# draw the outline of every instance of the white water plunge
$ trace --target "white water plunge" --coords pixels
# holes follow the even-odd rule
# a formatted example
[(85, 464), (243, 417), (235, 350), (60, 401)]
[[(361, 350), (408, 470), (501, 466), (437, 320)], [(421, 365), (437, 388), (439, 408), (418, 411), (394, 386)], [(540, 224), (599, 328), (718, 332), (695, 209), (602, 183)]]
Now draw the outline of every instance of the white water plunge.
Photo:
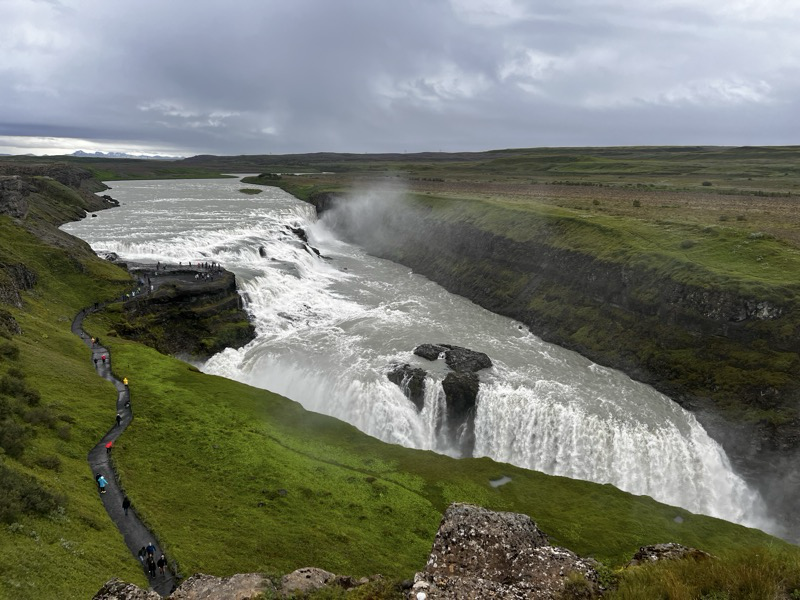
[[(188, 181), (114, 182), (111, 194), (124, 205), (62, 228), (88, 241), (97, 252), (114, 252), (129, 260), (178, 262), (215, 261), (234, 272), (257, 329), (257, 338), (241, 350), (228, 349), (208, 360), (202, 370), (277, 392), (303, 404), (308, 409), (337, 417), (384, 441), (451, 454), (453, 450), (436, 429), (437, 414), (444, 409), (441, 383), (447, 367), (412, 355), (413, 348), (422, 343), (447, 343), (487, 353), (495, 366), (480, 372), (481, 383), (477, 406), (475, 455), (563, 476), (611, 484), (635, 494), (645, 494), (669, 504), (767, 530), (775, 530), (765, 515), (760, 496), (734, 473), (721, 447), (708, 436), (693, 416), (666, 397), (619, 372), (599, 366), (573, 352), (543, 342), (518, 323), (493, 314), (394, 263), (374, 258), (339, 240), (316, 218), (312, 207), (273, 187), (256, 196), (243, 196), (238, 180), (192, 180)], [(406, 363), (427, 369), (425, 408), (420, 412), (386, 376), (390, 364)], [(291, 231), (289, 227), (303, 227), (320, 258)]]

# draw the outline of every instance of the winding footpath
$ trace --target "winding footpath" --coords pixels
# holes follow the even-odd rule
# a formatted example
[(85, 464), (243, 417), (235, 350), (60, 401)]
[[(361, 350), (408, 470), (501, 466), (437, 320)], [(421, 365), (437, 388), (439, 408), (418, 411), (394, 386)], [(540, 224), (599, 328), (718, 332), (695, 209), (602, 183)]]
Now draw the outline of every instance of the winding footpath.
[[(130, 507), (126, 515), (122, 505), (125, 495), (120, 485), (111, 461), (111, 452), (107, 451), (106, 445), (110, 442), (115, 442), (131, 422), (133, 415), (129, 389), (125, 384), (114, 376), (111, 365), (111, 356), (107, 348), (98, 343), (94, 343), (82, 328), (84, 317), (100, 309), (104, 305), (97, 305), (82, 311), (73, 319), (72, 332), (80, 337), (91, 350), (97, 373), (101, 377), (113, 383), (117, 392), (114, 412), (109, 411), (113, 425), (88, 454), (88, 461), (93, 474), (102, 474), (108, 482), (106, 493), (100, 494), (100, 498), (108, 514), (121, 533), (127, 546), (137, 561), (139, 550), (151, 543), (157, 548), (153, 558), (157, 561), (163, 552), (157, 539), (139, 518), (134, 507)], [(172, 564), (169, 560), (166, 574), (160, 574), (157, 569), (155, 578), (150, 576), (144, 563), (142, 567), (149, 580), (152, 589), (162, 596), (168, 596), (177, 585), (177, 579), (172, 570)], [(116, 424), (116, 414), (122, 416), (119, 425)]]

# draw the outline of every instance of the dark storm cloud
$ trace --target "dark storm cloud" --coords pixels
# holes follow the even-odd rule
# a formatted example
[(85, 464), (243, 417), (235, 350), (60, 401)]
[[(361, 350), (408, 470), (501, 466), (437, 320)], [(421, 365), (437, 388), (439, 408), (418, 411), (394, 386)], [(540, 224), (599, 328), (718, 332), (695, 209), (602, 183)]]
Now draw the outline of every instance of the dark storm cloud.
[[(702, 4), (681, 0), (666, 0), (657, 6), (625, 0), (544, 0), (533, 3), (511, 0), (414, 0), (407, 2), (368, 0), (219, 1), (187, 2), (68, 0), (0, 0), (0, 136), (58, 137), (62, 148), (86, 146), (186, 154), (209, 153), (227, 154), (332, 150), (351, 151), (453, 150), (542, 145), (690, 144), (796, 144), (799, 43), (795, 41), (799, 10), (783, 0), (711, 0)], [(13, 145), (19, 138), (0, 138), (0, 148)]]

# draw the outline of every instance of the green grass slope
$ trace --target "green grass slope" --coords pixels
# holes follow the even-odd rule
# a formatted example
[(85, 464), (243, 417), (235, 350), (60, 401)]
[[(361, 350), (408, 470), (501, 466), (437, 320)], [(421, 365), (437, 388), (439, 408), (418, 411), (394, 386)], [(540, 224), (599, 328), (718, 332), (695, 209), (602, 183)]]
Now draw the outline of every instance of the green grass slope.
[[(10, 221), (9, 217), (0, 217), (0, 264), (23, 264), (36, 273), (38, 281), (33, 289), (24, 293), (24, 308), (18, 309), (4, 306), (20, 326), (23, 334), (1, 337), (0, 345), (17, 350), (3, 352), (0, 362), (0, 469), (5, 483), (0, 487), (0, 599), (90, 597), (107, 579), (119, 575), (141, 584), (146, 582), (100, 502), (85, 455), (113, 422), (114, 388), (95, 375), (87, 348), (70, 331), (71, 320), (81, 307), (110, 296), (129, 282), (125, 272), (99, 259), (79, 260), (64, 250), (45, 244)], [(35, 502), (51, 498), (52, 502), (37, 507)]]

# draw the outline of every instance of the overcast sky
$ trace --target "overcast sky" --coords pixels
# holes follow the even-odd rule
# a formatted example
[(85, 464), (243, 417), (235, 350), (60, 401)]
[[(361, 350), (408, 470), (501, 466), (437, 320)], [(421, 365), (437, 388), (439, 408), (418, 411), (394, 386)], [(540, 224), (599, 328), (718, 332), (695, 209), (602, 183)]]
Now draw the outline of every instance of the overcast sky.
[(248, 0), (0, 0), (0, 153), (68, 153), (78, 149), (178, 155), (279, 153), (329, 151), (356, 152), (451, 151), (542, 146), (666, 145), (779, 145), (800, 143), (800, 0)]

